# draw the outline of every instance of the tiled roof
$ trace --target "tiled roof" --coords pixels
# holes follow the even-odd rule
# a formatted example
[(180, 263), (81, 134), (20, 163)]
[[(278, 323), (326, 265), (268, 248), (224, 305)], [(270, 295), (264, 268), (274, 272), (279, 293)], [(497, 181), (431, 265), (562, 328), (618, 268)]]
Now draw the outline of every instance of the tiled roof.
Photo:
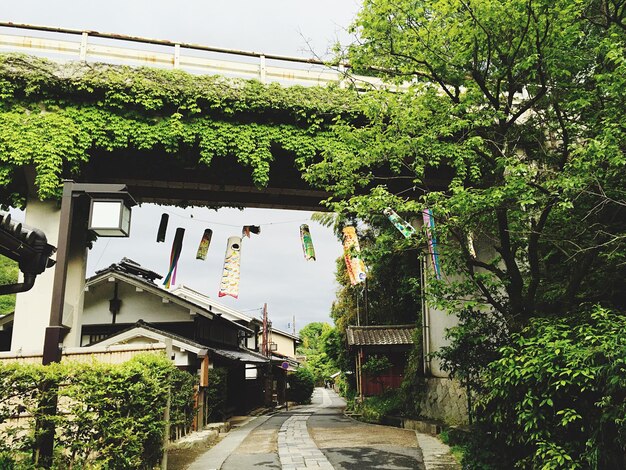
[(406, 345), (414, 343), (413, 338), (416, 329), (415, 325), (392, 325), (390, 326), (349, 326), (347, 330), (347, 338), (349, 346), (358, 345), (356, 346), (373, 345)]

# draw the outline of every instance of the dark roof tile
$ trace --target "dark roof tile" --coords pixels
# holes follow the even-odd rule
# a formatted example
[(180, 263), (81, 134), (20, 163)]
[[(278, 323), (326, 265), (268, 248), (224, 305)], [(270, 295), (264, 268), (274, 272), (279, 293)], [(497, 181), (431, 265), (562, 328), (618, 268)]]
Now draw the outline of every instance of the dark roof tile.
[(352, 346), (379, 345), (406, 345), (414, 343), (413, 337), (416, 330), (415, 325), (392, 325), (388, 326), (349, 326), (347, 330), (347, 335), (348, 345)]

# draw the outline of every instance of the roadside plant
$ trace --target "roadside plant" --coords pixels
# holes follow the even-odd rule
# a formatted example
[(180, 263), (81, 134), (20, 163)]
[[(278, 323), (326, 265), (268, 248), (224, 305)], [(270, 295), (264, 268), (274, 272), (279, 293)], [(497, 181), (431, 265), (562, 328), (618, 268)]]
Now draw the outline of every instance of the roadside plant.
[(533, 320), (525, 330), (512, 336), (511, 344), (500, 349), (501, 357), (490, 364), (483, 378), (485, 393), (478, 409), (480, 425), (495, 441), (505, 468), (588, 469), (605, 469), (624, 468), (626, 446), (626, 339), (623, 333), (626, 328), (626, 316), (597, 306), (584, 315), (575, 316), (569, 319), (545, 318)]
[(288, 380), (289, 388), (287, 393), (288, 399), (297, 403), (302, 404), (310, 403), (315, 384), (314, 376), (310, 371), (304, 368), (300, 368), (292, 374), (288, 375)]
[(39, 403), (48, 398), (40, 383), (58, 383), (58, 410), (53, 419), (56, 430), (54, 468), (151, 469), (161, 458), (164, 427), (163, 415), (169, 388), (173, 391), (171, 414), (175, 421), (188, 420), (193, 406), (193, 381), (182, 375), (188, 373), (179, 371), (163, 355), (147, 354), (137, 356), (123, 364), (111, 365), (96, 362), (88, 363), (64, 363), (45, 366), (19, 363), (0, 364), (0, 461), (4, 468), (28, 468), (36, 466), (36, 448), (37, 430), (34, 423), (42, 419)]

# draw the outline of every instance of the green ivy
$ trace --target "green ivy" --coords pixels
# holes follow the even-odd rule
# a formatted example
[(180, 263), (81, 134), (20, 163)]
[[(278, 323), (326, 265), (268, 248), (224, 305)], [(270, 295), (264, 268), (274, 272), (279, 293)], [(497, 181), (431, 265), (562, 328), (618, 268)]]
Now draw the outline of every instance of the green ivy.
[(293, 154), (300, 170), (324, 150), (340, 145), (329, 129), (337, 118), (352, 121), (359, 118), (356, 92), (335, 87), (282, 87), (276, 84), (265, 85), (257, 81), (232, 79), (216, 76), (195, 76), (182, 71), (82, 63), (59, 64), (43, 59), (13, 54), (0, 54), (0, 203), (17, 205), (24, 200), (26, 186), (18, 184), (23, 167), (35, 168), (35, 182), (40, 198), (59, 197), (61, 178), (77, 175), (95, 152), (132, 151), (152, 151), (174, 155), (182, 153), (195, 155), (198, 163), (209, 166), (214, 158), (231, 157), (251, 172), (252, 181), (260, 188), (269, 183), (269, 169), (277, 148)]

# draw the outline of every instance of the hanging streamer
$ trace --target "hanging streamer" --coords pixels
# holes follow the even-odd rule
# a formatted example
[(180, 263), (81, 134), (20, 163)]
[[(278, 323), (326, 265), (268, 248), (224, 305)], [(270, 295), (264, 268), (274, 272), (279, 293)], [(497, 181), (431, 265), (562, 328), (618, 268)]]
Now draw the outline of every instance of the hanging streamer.
[(166, 234), (169, 217), (169, 215), (165, 213), (163, 213), (161, 217), (161, 219), (158, 230), (157, 237), (157, 242), (164, 242)]
[(241, 246), (242, 241), (241, 237), (233, 236), (228, 238), (225, 256), (222, 278), (218, 295), (220, 297), (229, 295), (235, 298), (238, 298), (238, 294), (240, 274), (240, 268)]
[(300, 235), (304, 256), (306, 260), (316, 260), (314, 247), (313, 244), (312, 239), (309, 228), (308, 224), (302, 224), (300, 227)]
[(433, 268), (434, 266), (435, 275), (438, 280), (441, 279), (441, 269), (439, 260), (439, 256), (437, 246), (437, 242), (435, 232), (435, 223), (433, 215), (431, 209), (424, 209), (422, 212), (424, 224), (428, 240), (429, 254), (430, 252)]
[(177, 228), (172, 246), (170, 260), (170, 264), (167, 275), (164, 281), (163, 285), (169, 289), (170, 285), (175, 283), (176, 273), (178, 261), (182, 250), (182, 246), (185, 230), (184, 228)]
[(211, 240), (212, 236), (212, 229), (205, 229), (198, 248), (196, 256), (196, 259), (205, 260), (207, 255)]
[(351, 284), (355, 285), (366, 280), (366, 269), (364, 264), (359, 255), (360, 249), (355, 227), (350, 226), (343, 228), (343, 235), (344, 257)]
[(246, 237), (250, 238), (250, 233), (251, 233), (259, 235), (261, 230), (260, 226), (254, 225), (244, 225), (242, 229), (242, 236), (246, 236)]
[(383, 212), (388, 218), (391, 222), (402, 234), (405, 238), (409, 238), (417, 232), (414, 227), (400, 217), (399, 217), (397, 213), (390, 208), (386, 208)]

